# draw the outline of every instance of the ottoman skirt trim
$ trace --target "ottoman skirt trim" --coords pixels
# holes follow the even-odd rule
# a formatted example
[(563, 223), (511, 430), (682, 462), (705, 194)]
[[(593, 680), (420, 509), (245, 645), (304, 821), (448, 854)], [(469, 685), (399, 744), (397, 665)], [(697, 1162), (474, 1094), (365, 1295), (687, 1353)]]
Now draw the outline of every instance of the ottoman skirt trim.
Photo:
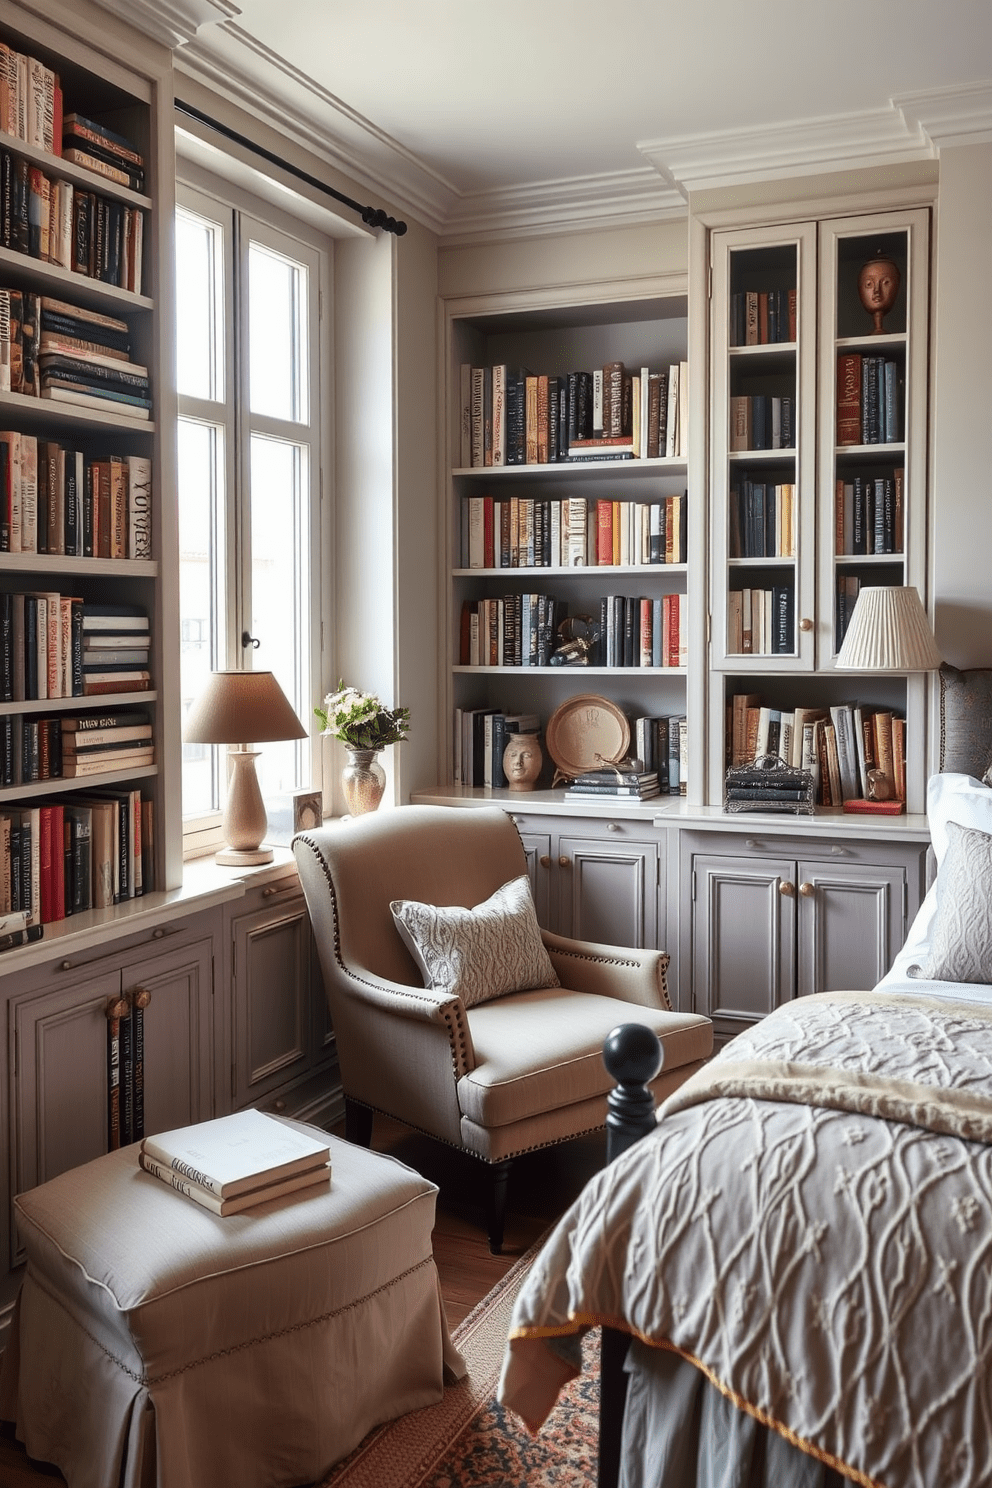
[(107, 1348), (105, 1344), (87, 1327), (82, 1319), (34, 1268), (29, 1268), (33, 1282), (116, 1367), (138, 1385), (150, 1388), (221, 1358), (229, 1357), (276, 1339), (304, 1331), (356, 1310), (400, 1285), (425, 1268), (434, 1266), (434, 1257), (431, 1253), (371, 1292), (321, 1314), (246, 1340), (187, 1362), (177, 1369), (154, 1376), (136, 1372)]

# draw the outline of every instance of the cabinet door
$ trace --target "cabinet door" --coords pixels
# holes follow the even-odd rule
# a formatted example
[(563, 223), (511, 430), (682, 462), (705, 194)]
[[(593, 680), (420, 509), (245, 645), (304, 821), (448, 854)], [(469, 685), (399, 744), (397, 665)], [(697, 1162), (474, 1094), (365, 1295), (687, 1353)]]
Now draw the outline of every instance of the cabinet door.
[(778, 860), (695, 855), (692, 862), (692, 978), (693, 1010), (712, 1017), (718, 1039), (725, 1040), (794, 995), (795, 915), (795, 860)]
[(797, 989), (800, 995), (817, 992), (871, 989), (888, 970), (905, 934), (906, 871), (897, 867), (800, 861), (799, 866), (799, 947), (797, 969)]
[(550, 833), (544, 833), (520, 830), (538, 921), (542, 928), (555, 929), (550, 920), (551, 842)]
[(130, 993), (140, 988), (151, 994), (144, 1016), (144, 1041), (143, 1064), (145, 1132), (149, 1134), (209, 1119), (214, 1115), (212, 1014), (213, 941), (203, 940), (173, 948), (123, 968), (123, 990)]
[(589, 837), (560, 835), (557, 844), (558, 933), (580, 939), (614, 945), (656, 949), (659, 866), (658, 848), (656, 843), (625, 839), (620, 828), (617, 836), (600, 841)]
[(107, 1152), (108, 1129), (107, 1074), (107, 1005), (121, 990), (120, 970), (114, 970), (37, 997), (10, 1004), (14, 1057), (13, 1084), (13, 1193), (24, 1191)]
[(232, 923), (233, 1071), (233, 1097), (235, 1109), (257, 1101), (273, 1088), (305, 1072), (311, 1053), (310, 1021), (311, 1017), (310, 976), (311, 954), (310, 921), (303, 898), (296, 896), (278, 906), (237, 917)]

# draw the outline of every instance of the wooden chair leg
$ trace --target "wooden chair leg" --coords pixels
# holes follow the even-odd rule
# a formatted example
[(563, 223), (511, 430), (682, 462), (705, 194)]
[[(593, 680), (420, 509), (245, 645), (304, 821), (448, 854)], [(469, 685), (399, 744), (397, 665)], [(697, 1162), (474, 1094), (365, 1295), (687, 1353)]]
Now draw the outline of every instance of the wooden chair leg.
[(490, 1252), (495, 1255), (501, 1254), (504, 1233), (508, 1190), (508, 1182), (513, 1160), (506, 1160), (493, 1165), (493, 1179), (489, 1231), (489, 1244)]
[(345, 1137), (348, 1142), (367, 1148), (371, 1146), (374, 1113), (372, 1109), (345, 1096)]

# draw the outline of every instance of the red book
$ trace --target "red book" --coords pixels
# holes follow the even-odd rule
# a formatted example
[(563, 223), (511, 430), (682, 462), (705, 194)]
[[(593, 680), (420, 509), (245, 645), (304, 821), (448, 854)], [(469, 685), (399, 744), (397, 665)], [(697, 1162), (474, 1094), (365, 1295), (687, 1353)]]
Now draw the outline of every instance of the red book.
[(652, 603), (651, 599), (641, 597), (640, 602), (640, 629), (639, 666), (649, 668), (652, 664), (652, 646), (653, 628)]
[(599, 499), (597, 503), (597, 565), (613, 566), (613, 504), (611, 500)]
[(837, 368), (837, 396), (836, 441), (837, 446), (862, 444), (861, 415), (861, 355), (856, 353), (838, 355)]
[(856, 798), (843, 801), (843, 811), (850, 813), (881, 814), (901, 814), (905, 809), (905, 802), (897, 800), (878, 801), (874, 800)]
[(53, 917), (52, 832), (52, 806), (42, 806), (39, 811), (39, 868), (40, 918), (42, 925), (51, 922)]
[(667, 633), (668, 641), (665, 664), (670, 667), (679, 667), (679, 651), (680, 597), (677, 593), (664, 596), (664, 604), (668, 612)]
[(485, 497), (483, 506), (484, 522), (484, 556), (483, 561), (486, 568), (496, 567), (494, 551), (494, 499), (490, 497)]

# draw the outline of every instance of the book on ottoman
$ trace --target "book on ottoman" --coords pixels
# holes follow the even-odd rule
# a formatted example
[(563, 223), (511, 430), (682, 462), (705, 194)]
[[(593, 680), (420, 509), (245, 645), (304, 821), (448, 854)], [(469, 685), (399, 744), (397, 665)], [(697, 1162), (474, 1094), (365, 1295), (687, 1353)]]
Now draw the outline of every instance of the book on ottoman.
[(251, 1109), (209, 1121), (144, 1138), (138, 1155), (142, 1169), (217, 1214), (233, 1214), (299, 1189), (330, 1182), (329, 1143), (264, 1113)]

